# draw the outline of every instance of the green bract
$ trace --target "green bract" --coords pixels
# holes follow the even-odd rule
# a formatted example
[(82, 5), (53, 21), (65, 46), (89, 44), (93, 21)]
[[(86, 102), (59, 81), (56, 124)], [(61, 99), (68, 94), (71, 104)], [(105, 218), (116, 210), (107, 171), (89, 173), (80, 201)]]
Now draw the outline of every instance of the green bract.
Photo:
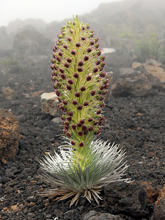
[[(67, 26), (63, 26), (57, 41), (53, 49), (53, 57), (51, 66), (52, 70), (52, 79), (54, 83), (54, 88), (59, 101), (59, 107), (64, 113), (61, 117), (64, 127), (64, 132), (68, 144), (60, 147), (60, 155), (55, 152), (55, 156), (46, 156), (40, 163), (43, 171), (42, 175), (45, 179), (54, 184), (55, 188), (44, 195), (57, 198), (55, 200), (62, 200), (74, 196), (70, 205), (78, 201), (79, 196), (82, 194), (91, 202), (92, 196), (98, 204), (99, 193), (103, 185), (107, 184), (114, 181), (121, 181), (124, 172), (127, 166), (123, 161), (125, 153), (119, 149), (117, 145), (111, 145), (99, 140), (94, 140), (94, 136), (100, 134), (101, 126), (104, 117), (102, 114), (101, 108), (105, 105), (103, 101), (108, 88), (108, 80), (105, 78), (106, 74), (103, 70), (105, 64), (104, 61), (105, 57), (101, 55), (101, 50), (99, 49), (98, 38), (94, 38), (94, 32), (89, 29), (89, 25), (80, 22), (77, 15), (73, 22), (67, 22)], [(128, 181), (126, 178), (124, 181)]]

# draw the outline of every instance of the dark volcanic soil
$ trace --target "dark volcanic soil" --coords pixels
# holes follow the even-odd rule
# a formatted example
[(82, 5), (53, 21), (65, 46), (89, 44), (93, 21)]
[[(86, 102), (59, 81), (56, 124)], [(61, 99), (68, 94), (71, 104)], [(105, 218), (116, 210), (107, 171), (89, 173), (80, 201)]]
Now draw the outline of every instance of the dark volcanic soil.
[[(50, 77), (49, 64), (40, 71), (36, 72), (30, 69), (23, 70), (20, 74), (9, 73), (0, 75), (0, 91), (2, 86), (5, 87), (10, 86), (15, 92), (15, 96), (12, 101), (6, 100), (0, 92), (0, 109), (10, 110), (18, 119), (20, 123), (20, 132), (19, 151), (16, 157), (12, 160), (7, 160), (7, 163), (1, 163), (0, 170), (0, 211), (0, 219), (7, 220), (24, 220), (28, 219), (41, 220), (53, 220), (57, 217), (63, 219), (77, 220), (82, 219), (85, 214), (91, 210), (102, 212), (116, 213), (109, 209), (105, 200), (106, 195), (102, 193), (104, 197), (99, 206), (93, 202), (91, 204), (82, 198), (76, 207), (69, 208), (70, 200), (59, 202), (51, 202), (37, 194), (47, 189), (52, 187), (38, 177), (39, 163), (35, 160), (42, 157), (47, 152), (54, 152), (62, 142), (58, 135), (62, 133), (63, 127), (52, 122), (53, 117), (47, 114), (41, 112), (40, 92), (34, 93), (42, 90), (46, 92), (52, 92), (53, 90)], [(113, 142), (120, 144), (127, 152), (127, 159), (129, 166), (127, 176), (131, 178), (140, 186), (150, 185), (155, 188), (162, 188), (165, 183), (165, 164), (164, 160), (165, 156), (165, 93), (159, 92), (146, 97), (111, 97), (111, 100), (104, 109), (105, 111), (105, 118), (102, 131), (101, 138)], [(123, 219), (150, 219), (153, 211), (153, 204), (147, 204), (148, 214), (142, 217), (137, 217), (129, 216), (125, 213), (117, 213)]]

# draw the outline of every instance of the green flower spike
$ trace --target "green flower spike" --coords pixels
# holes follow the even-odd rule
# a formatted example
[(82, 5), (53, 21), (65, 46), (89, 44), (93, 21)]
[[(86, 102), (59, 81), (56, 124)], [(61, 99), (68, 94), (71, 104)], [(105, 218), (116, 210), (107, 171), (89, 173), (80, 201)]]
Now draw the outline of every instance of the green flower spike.
[(53, 48), (52, 71), (52, 79), (54, 88), (59, 101), (59, 107), (64, 113), (61, 117), (64, 127), (63, 131), (66, 137), (66, 144), (60, 147), (60, 155), (55, 152), (55, 156), (47, 156), (40, 162), (42, 171), (42, 176), (54, 185), (55, 189), (48, 191), (44, 195), (52, 198), (57, 196), (56, 200), (62, 200), (73, 197), (70, 206), (78, 202), (79, 196), (84, 195), (89, 202), (94, 198), (97, 203), (100, 198), (99, 193), (104, 185), (116, 181), (124, 181), (129, 182), (129, 179), (122, 179), (127, 166), (124, 160), (125, 152), (119, 149), (119, 145), (111, 145), (100, 140), (96, 140), (95, 136), (99, 135), (101, 130), (101, 125), (104, 118), (101, 110), (104, 105), (104, 96), (107, 91), (108, 83), (105, 78), (106, 74), (103, 70), (105, 57), (101, 55), (101, 50), (99, 49), (98, 38), (94, 38), (93, 30), (89, 30), (89, 25), (80, 22), (77, 15), (73, 22), (67, 22), (67, 26), (63, 26), (57, 41)]

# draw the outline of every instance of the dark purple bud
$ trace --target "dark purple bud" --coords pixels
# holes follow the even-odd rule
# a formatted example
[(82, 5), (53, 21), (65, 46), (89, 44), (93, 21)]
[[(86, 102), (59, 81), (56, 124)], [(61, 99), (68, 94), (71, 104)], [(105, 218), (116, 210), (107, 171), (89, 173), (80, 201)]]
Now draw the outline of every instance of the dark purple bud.
[(73, 77), (74, 75), (74, 78), (79, 78), (79, 74), (78, 73), (74, 73)]
[(64, 73), (64, 70), (60, 68), (59, 67), (59, 71), (62, 73)]
[(86, 77), (86, 81), (90, 81), (92, 77), (89, 75)]
[(87, 40), (86, 39), (86, 37), (82, 36), (81, 39), (83, 41)]
[(80, 67), (78, 67), (77, 70), (78, 72), (82, 72), (84, 70)]
[(96, 121), (92, 123), (94, 124), (92, 125), (97, 125), (99, 123)]
[(85, 106), (89, 106), (87, 105), (89, 104), (86, 100), (83, 105)]
[(60, 62), (61, 62), (61, 59), (57, 56), (56, 55), (56, 60)]
[(84, 142), (83, 141), (79, 143), (80, 148), (81, 147), (84, 147)]
[(101, 114), (101, 110), (99, 110), (95, 113), (100, 114)]
[(90, 46), (94, 45), (95, 42), (93, 40), (91, 41), (90, 42)]
[(81, 44), (80, 43), (76, 43), (75, 45), (77, 48), (81, 47)]
[(64, 81), (66, 78), (67, 77), (63, 74), (61, 74), (61, 77)]
[(62, 101), (64, 105), (67, 105), (69, 103), (65, 100)]
[(70, 116), (73, 116), (73, 112), (68, 112), (69, 117)]
[(72, 61), (72, 59), (68, 58), (66, 59), (68, 63), (71, 63)]
[(95, 43), (97, 43), (99, 39), (100, 38), (95, 38), (94, 41), (95, 39)]
[(99, 65), (102, 67), (106, 66), (105, 65), (105, 62), (103, 62)]
[(99, 74), (102, 78), (106, 76), (106, 72), (103, 72)]
[(64, 49), (68, 49), (68, 47), (65, 43), (63, 46)]
[(62, 57), (63, 55), (63, 53), (62, 52), (57, 53), (60, 54), (58, 55)]
[(75, 146), (75, 142), (73, 141), (71, 141), (71, 145)]
[(79, 103), (75, 100), (73, 100), (72, 103), (73, 105), (77, 105)]
[(96, 45), (95, 43), (95, 48), (98, 48), (99, 46), (98, 42)]
[(98, 57), (99, 56), (101, 55), (101, 51), (100, 49), (97, 53)]
[(60, 94), (58, 90), (55, 91), (55, 92), (57, 96), (60, 96)]
[(67, 69), (68, 68), (70, 67), (68, 63), (64, 63), (64, 65)]
[(69, 125), (70, 124), (66, 121), (65, 120), (64, 125), (68, 127)]
[(81, 136), (83, 135), (83, 132), (82, 131), (78, 131), (78, 135)]
[(96, 135), (99, 135), (101, 133), (99, 129), (96, 133)]
[(67, 40), (70, 42), (73, 40), (69, 37), (67, 37)]
[(81, 119), (83, 120), (79, 120), (81, 121), (78, 123), (83, 124), (85, 123), (85, 119)]
[(71, 84), (73, 84), (74, 83), (72, 79), (68, 79), (68, 83)]
[(66, 118), (70, 123), (72, 119), (72, 116), (71, 118), (70, 116)]
[(100, 57), (100, 60), (104, 61), (105, 60), (105, 56), (104, 55)]
[(60, 83), (58, 82), (55, 84), (59, 87), (61, 87)]
[(89, 53), (93, 50), (90, 48), (88, 48), (87, 51)]
[(93, 120), (93, 118), (89, 118), (88, 121), (88, 122), (92, 122)]
[(67, 131), (66, 135), (69, 139), (71, 136), (72, 135), (68, 132)]
[(85, 30), (85, 28), (86, 27), (82, 26), (82, 30)]
[(81, 95), (81, 93), (79, 92), (75, 92), (75, 97), (80, 97)]
[(97, 73), (98, 72), (98, 68), (96, 66), (93, 70), (93, 73)]
[(83, 106), (81, 105), (80, 104), (77, 108), (77, 110), (82, 110)]
[(85, 125), (83, 125), (82, 128), (83, 131), (86, 131), (87, 130), (87, 126)]
[(93, 126), (90, 126), (88, 129), (88, 131), (92, 131), (93, 130)]
[(75, 56), (76, 56), (76, 51), (72, 50), (71, 49), (71, 54)]
[(73, 33), (73, 31), (71, 30), (69, 30), (72, 35)]
[(77, 127), (81, 127), (83, 125), (79, 122), (77, 125)]
[(99, 100), (101, 101), (104, 100), (104, 96), (101, 96)]
[(84, 87), (83, 85), (80, 89), (81, 91), (85, 91), (86, 89), (85, 85)]
[(84, 61), (88, 61), (89, 60), (89, 56), (87, 55), (84, 56)]
[(96, 91), (94, 90), (92, 91), (91, 92), (91, 96), (94, 96), (96, 93)]
[(81, 61), (79, 61), (78, 64), (78, 66), (83, 66), (83, 62)]
[(71, 126), (74, 131), (76, 129), (76, 125), (74, 124)]
[(73, 88), (69, 85), (66, 85), (67, 90), (71, 91), (72, 89)]
[(99, 60), (98, 60), (96, 61), (96, 65), (98, 65), (102, 62)]

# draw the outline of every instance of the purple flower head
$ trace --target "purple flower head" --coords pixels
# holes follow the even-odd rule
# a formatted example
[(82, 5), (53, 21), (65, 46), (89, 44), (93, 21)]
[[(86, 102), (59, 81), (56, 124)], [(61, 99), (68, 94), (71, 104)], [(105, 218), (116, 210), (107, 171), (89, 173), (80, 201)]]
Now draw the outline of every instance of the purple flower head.
[(81, 47), (81, 44), (80, 43), (76, 43), (75, 45), (77, 48)]
[(72, 119), (72, 117), (71, 116), (70, 116), (66, 118), (70, 123)]
[(68, 47), (65, 43), (63, 46), (64, 49), (68, 49)]
[(82, 72), (84, 70), (80, 67), (78, 67), (77, 70), (78, 72)]
[(74, 73), (73, 77), (74, 75), (74, 78), (79, 78), (79, 74), (78, 73)]
[(66, 105), (69, 103), (65, 100), (63, 100), (63, 104)]
[(101, 110), (99, 110), (95, 113), (97, 114), (101, 114)]
[(83, 66), (83, 62), (81, 61), (79, 61), (78, 64), (78, 66)]
[(72, 35), (73, 33), (73, 31), (71, 29), (69, 30)]
[(81, 132), (80, 130), (78, 133), (79, 136), (82, 136), (83, 134), (82, 130)]
[(86, 106), (90, 105), (89, 104), (86, 100), (83, 105)]
[(102, 67), (106, 66), (105, 65), (105, 62), (103, 62), (99, 65)]
[(90, 81), (92, 77), (89, 75), (86, 77), (86, 81)]
[(69, 37), (67, 37), (67, 40), (70, 42), (73, 40)]
[(85, 28), (86, 27), (82, 26), (82, 30), (85, 30)]
[(83, 85), (80, 89), (81, 91), (85, 91), (86, 89), (85, 85), (84, 87)]
[(89, 47), (88, 49), (87, 49), (88, 54), (89, 53), (93, 50)]
[(59, 62), (61, 62), (61, 59), (57, 56), (56, 55), (56, 60)]
[(79, 143), (80, 148), (81, 147), (84, 147), (84, 142), (83, 141)]
[(90, 42), (90, 46), (94, 45), (95, 42), (92, 40)]
[(73, 112), (68, 112), (69, 117), (70, 116), (73, 116)]
[(96, 121), (92, 123), (94, 124), (92, 125), (97, 125), (99, 123)]
[(103, 85), (100, 87), (100, 91), (101, 90), (105, 89), (105, 85)]
[(75, 100), (73, 100), (72, 103), (73, 105), (77, 105), (79, 103)]
[(86, 37), (82, 36), (81, 39), (83, 41), (87, 40), (86, 39)]
[(98, 50), (97, 53), (98, 56), (102, 55), (101, 54), (101, 50)]
[(81, 119), (79, 122), (80, 124), (84, 124), (85, 123), (85, 119)]
[(71, 66), (67, 63), (64, 63), (64, 65), (67, 69), (68, 68)]
[(66, 59), (68, 63), (71, 63), (72, 61), (72, 59), (68, 58)]
[(76, 125), (74, 124), (71, 126), (74, 131), (76, 129)]
[(82, 110), (83, 106), (81, 105), (80, 104), (77, 108), (77, 110)]
[(68, 132), (67, 131), (66, 136), (69, 138), (71, 138), (71, 134)]
[(96, 93), (96, 91), (94, 90), (92, 91), (91, 92), (91, 96), (94, 96)]
[(83, 125), (82, 128), (83, 131), (86, 131), (87, 130), (87, 126), (85, 125)]
[(93, 130), (93, 126), (90, 126), (88, 129), (88, 131), (92, 131)]
[(68, 83), (71, 85), (74, 83), (72, 79), (68, 79)]
[(89, 56), (87, 55), (84, 56), (84, 61), (88, 61), (89, 60)]
[(64, 73), (64, 70), (60, 68), (59, 67), (59, 71), (62, 73)]
[(71, 144), (71, 145), (75, 146), (75, 143), (72, 139)]
[(66, 78), (67, 77), (63, 74), (61, 74), (61, 77), (64, 81)]
[(76, 56), (76, 51), (72, 50), (71, 49), (71, 54), (75, 56)]
[(75, 97), (80, 97), (81, 95), (81, 93), (79, 92), (75, 92)]
[(99, 46), (99, 44), (97, 42), (95, 45), (95, 48), (98, 48)]
[(58, 52), (59, 56), (61, 56), (62, 58), (63, 54), (61, 51), (60, 51)]
[(66, 85), (67, 90), (71, 91), (72, 89), (73, 88), (69, 85)]
[(96, 61), (96, 65), (98, 65), (102, 62), (99, 60), (98, 60)]
[(89, 118), (88, 121), (88, 122), (92, 122), (93, 120), (93, 118)]
[(105, 60), (105, 56), (104, 55), (100, 57), (100, 60), (104, 61)]
[(106, 76), (106, 72), (103, 72), (99, 74), (102, 78)]
[(97, 43), (99, 39), (100, 38), (95, 38), (94, 41), (95, 39), (95, 43)]
[(81, 127), (82, 125), (83, 124), (79, 123), (78, 122), (77, 127)]
[(93, 70), (93, 73), (97, 73), (98, 72), (98, 68), (96, 66)]

